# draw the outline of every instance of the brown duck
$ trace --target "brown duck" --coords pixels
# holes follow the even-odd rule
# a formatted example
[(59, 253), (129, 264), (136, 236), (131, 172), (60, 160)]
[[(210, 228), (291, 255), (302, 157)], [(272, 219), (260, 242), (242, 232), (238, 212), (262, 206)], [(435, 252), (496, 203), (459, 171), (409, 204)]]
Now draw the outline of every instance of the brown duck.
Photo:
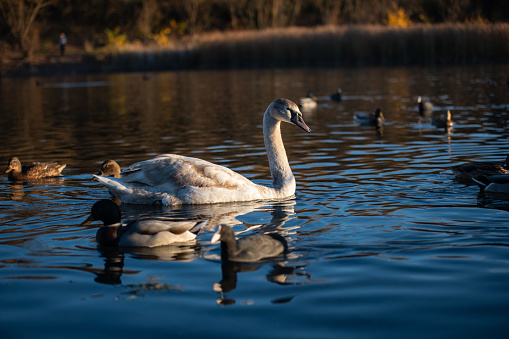
[(485, 162), (475, 162), (449, 167), (455, 176), (455, 179), (461, 182), (472, 184), (477, 183), (472, 179), (480, 180), (482, 176), (487, 176), (503, 174), (509, 174), (509, 155), (505, 158), (505, 162), (497, 162), (493, 161)]
[(107, 160), (102, 163), (102, 164), (100, 169), (97, 175), (102, 176), (104, 175), (113, 177), (118, 178), (122, 177), (121, 176), (121, 171), (120, 167), (116, 161), (112, 160)]
[(60, 175), (61, 171), (66, 167), (66, 164), (59, 164), (55, 162), (33, 162), (25, 164), (22, 167), (20, 160), (16, 157), (10, 157), (8, 165), (4, 173), (8, 175), (8, 179), (12, 181), (19, 181), (34, 180), (43, 178), (56, 176)]

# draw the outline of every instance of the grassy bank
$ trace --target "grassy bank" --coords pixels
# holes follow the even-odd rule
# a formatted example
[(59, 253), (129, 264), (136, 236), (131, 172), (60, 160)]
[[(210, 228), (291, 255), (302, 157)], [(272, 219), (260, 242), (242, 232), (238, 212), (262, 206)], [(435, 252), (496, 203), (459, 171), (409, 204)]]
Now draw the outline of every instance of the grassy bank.
[[(270, 30), (202, 34), (168, 47), (146, 47), (138, 45), (126, 45), (114, 51), (105, 51), (93, 53), (85, 59), (99, 71), (138, 71), (229, 68), (302, 67), (332, 66), (393, 65), (425, 65), (496, 63), (509, 62), (509, 23), (498, 24), (452, 24), (416, 25), (404, 28), (384, 26), (333, 26), (313, 28), (293, 28)], [(34, 69), (42, 70), (45, 65), (40, 65)]]
[(404, 28), (396, 28), (384, 26), (342, 26), (313, 28), (293, 28), (252, 32), (244, 32), (202, 35), (184, 45), (167, 48), (145, 50), (141, 48), (128, 48), (111, 56), (111, 67), (118, 69), (140, 70), (163, 69), (246, 68), (300, 66), (402, 65), (429, 64), (461, 64), (509, 61), (509, 23), (488, 25), (478, 24), (452, 24), (420, 25)]

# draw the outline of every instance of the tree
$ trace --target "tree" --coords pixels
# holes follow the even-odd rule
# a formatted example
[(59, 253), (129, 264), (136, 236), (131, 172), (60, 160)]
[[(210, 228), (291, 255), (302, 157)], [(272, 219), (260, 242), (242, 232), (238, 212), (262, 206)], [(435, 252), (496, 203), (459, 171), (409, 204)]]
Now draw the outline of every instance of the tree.
[(10, 30), (23, 54), (23, 57), (28, 58), (32, 55), (34, 47), (34, 38), (32, 32), (35, 20), (41, 9), (51, 4), (54, 0), (0, 0), (0, 10)]

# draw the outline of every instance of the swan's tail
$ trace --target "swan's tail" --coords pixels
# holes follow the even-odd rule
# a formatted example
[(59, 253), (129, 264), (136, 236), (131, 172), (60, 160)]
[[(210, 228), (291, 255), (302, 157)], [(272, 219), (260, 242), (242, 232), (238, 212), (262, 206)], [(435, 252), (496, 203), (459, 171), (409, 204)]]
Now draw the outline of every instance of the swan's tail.
[(133, 189), (128, 187), (127, 187), (120, 182), (119, 182), (117, 178), (107, 177), (103, 176), (93, 175), (96, 180), (97, 180), (105, 186), (110, 192), (110, 193), (119, 198), (123, 196), (128, 195), (133, 193)]

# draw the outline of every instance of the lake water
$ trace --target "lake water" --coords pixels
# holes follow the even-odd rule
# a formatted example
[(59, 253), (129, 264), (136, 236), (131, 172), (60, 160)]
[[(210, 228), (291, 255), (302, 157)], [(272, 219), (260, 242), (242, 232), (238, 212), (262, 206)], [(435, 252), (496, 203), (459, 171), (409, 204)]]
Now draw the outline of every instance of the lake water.
[[(509, 197), (479, 196), (479, 188), (455, 182), (448, 166), (471, 161), (504, 159), (509, 152), (509, 65), (439, 67), (251, 70), (91, 75), (33, 78), (4, 78), (0, 80), (0, 159), (18, 156), (21, 161), (56, 161), (67, 164), (62, 178), (11, 184), (4, 175), (0, 180), (0, 332), (3, 338), (65, 338), (162, 336), (166, 337), (319, 338), (506, 338), (509, 328)], [(222, 270), (219, 246), (210, 243), (214, 228), (200, 232), (195, 245), (161, 247), (151, 250), (99, 250), (94, 239), (99, 223), (81, 226), (95, 200), (111, 197), (106, 189), (91, 178), (105, 159), (116, 159), (122, 168), (165, 152), (199, 157), (228, 167), (263, 185), (271, 183), (262, 137), (262, 114), (269, 103), (280, 96), (296, 101), (310, 92), (318, 97), (318, 110), (303, 114), (312, 131), (308, 134), (291, 125), (282, 126), (285, 145), (297, 182), (296, 198), (283, 201), (168, 208), (122, 204), (124, 220), (144, 215), (197, 216), (220, 216), (244, 235), (276, 230), (287, 237), (291, 251), (285, 260)], [(417, 96), (434, 103), (436, 116), (449, 108), (456, 126), (448, 133), (418, 119)], [(385, 115), (383, 134), (354, 123), (354, 113), (371, 113), (379, 106)], [(343, 88), (343, 101), (337, 104), (327, 98), (338, 87)], [(214, 292), (213, 285), (222, 281), (224, 293)]]

